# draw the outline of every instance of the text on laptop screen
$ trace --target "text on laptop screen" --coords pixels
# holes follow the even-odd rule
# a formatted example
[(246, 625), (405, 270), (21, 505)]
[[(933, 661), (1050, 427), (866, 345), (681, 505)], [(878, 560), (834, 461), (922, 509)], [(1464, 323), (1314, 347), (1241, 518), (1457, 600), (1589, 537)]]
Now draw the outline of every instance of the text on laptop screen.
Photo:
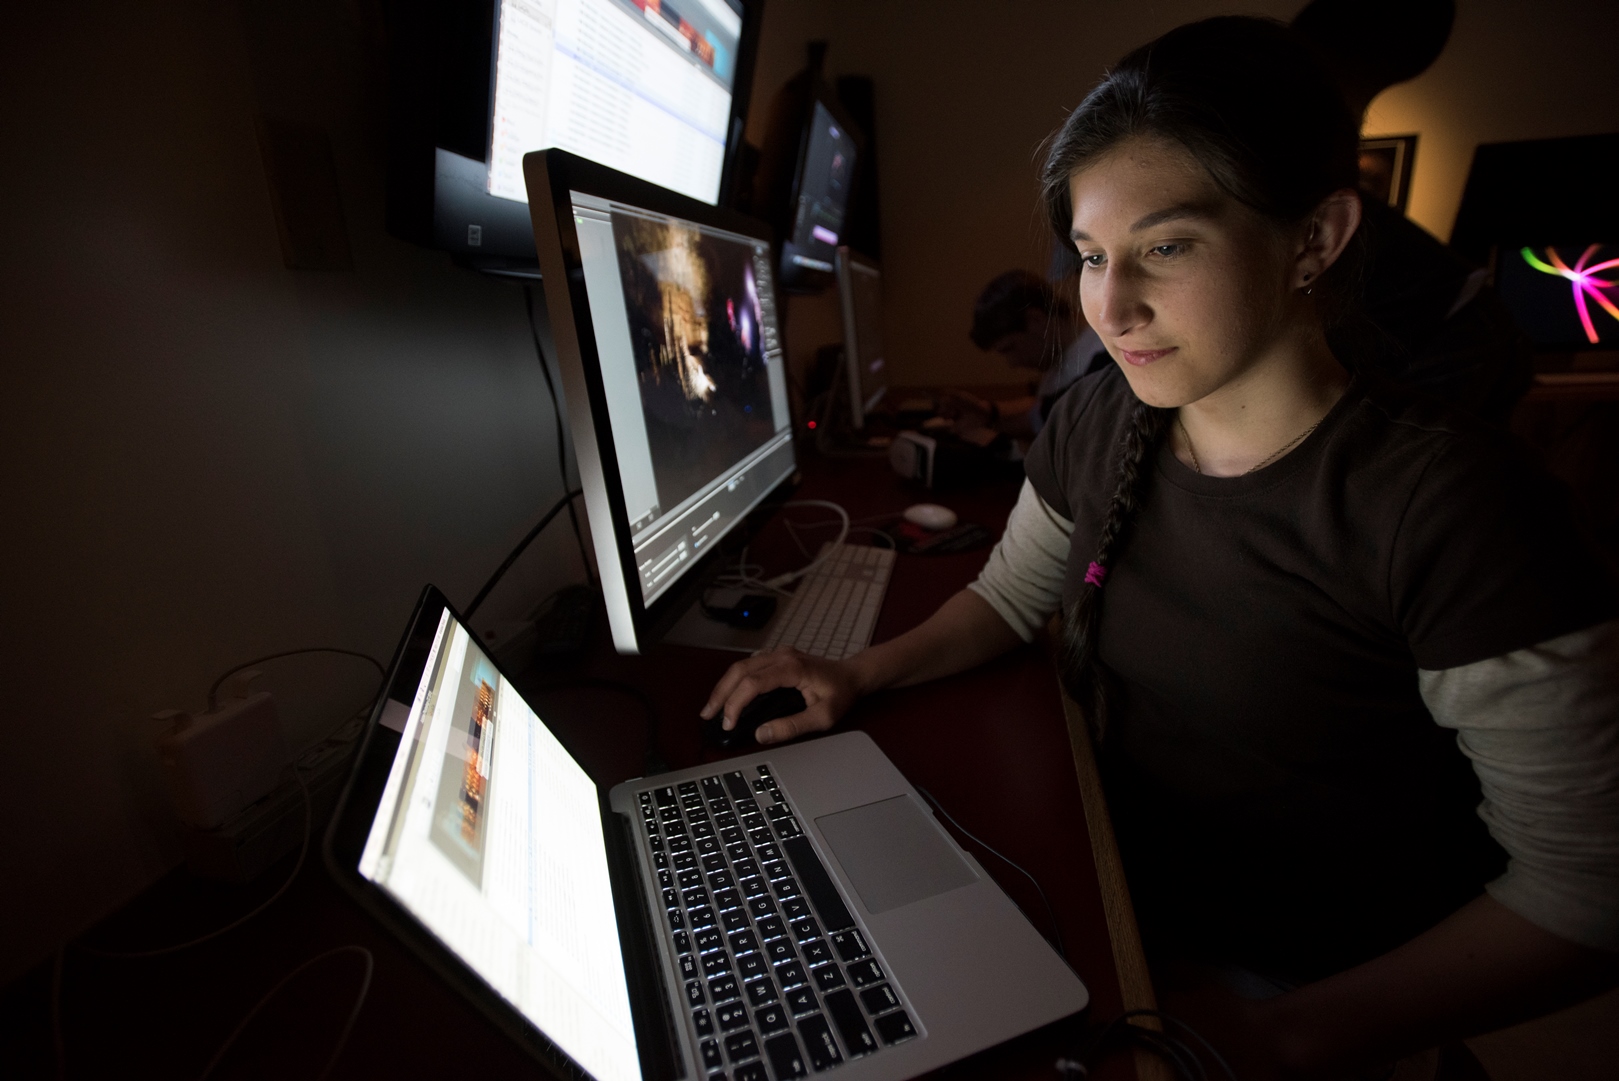
[(359, 864), (360, 873), (384, 889), (570, 1057), (601, 1081), (637, 1081), (640, 1070), (610, 883), (597, 787), (456, 620), (444, 612)]
[(581, 192), (570, 192), (586, 290), (643, 602), (650, 605), (794, 469), (786, 378), (777, 325), (769, 245), (762, 240), (656, 214)]
[(681, 0), (676, 6), (656, 0), (501, 0), (488, 160), (488, 189), (491, 195), (524, 202), (527, 198), (521, 158), (529, 151), (560, 148), (712, 204), (718, 200), (741, 30), (740, 6), (730, 0)]

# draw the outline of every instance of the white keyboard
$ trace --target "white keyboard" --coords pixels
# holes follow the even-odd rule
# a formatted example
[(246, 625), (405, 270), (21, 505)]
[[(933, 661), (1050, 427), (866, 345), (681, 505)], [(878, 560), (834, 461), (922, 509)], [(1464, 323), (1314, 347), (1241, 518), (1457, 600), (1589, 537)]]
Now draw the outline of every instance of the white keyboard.
[(881, 547), (843, 544), (823, 546), (822, 552), (833, 549), (822, 564), (804, 578), (767, 633), (764, 651), (788, 646), (814, 656), (840, 660), (869, 646), (895, 559), (895, 550)]

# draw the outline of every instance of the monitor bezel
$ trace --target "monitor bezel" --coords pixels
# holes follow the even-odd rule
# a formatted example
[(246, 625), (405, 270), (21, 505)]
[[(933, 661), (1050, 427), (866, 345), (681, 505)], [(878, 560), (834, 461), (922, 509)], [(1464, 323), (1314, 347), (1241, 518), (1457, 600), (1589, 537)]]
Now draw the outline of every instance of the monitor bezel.
[[(469, 623), (431, 583), (422, 591), (387, 671), (350, 772), (320, 846), (324, 863), (339, 887), (371, 917), (524, 1050), (562, 1076), (588, 1078), (592, 1076), (382, 886), (360, 874), (359, 864), (404, 734), (380, 724), (391, 703), (408, 711), (413, 703), (443, 614), (469, 628)], [(676, 1075), (683, 1052), (670, 1022), (667, 1003), (669, 978), (657, 960), (646, 896), (635, 861), (627, 819), (610, 808), (610, 787), (592, 778), (597, 787), (611, 887), (641, 1071), (647, 1081)], [(516, 687), (511, 674), (489, 650), (482, 651), (501, 677)], [(554, 729), (553, 733), (577, 762), (578, 757)]]
[(620, 654), (644, 653), (691, 608), (726, 559), (732, 555), (797, 484), (797, 456), (794, 450), (794, 470), (768, 493), (756, 507), (651, 604), (644, 603), (633, 551), (629, 519), (590, 310), (570, 192), (575, 191), (754, 238), (770, 245), (772, 232), (765, 223), (725, 208), (713, 206), (554, 148), (525, 155), (524, 166), (547, 311), (546, 348), (557, 358), (613, 642)]

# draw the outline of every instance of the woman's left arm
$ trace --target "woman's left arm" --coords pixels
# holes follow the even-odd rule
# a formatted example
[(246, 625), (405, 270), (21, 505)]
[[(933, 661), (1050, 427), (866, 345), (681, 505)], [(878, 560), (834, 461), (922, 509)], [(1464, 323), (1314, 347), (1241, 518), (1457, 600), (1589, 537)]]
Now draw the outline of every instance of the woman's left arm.
[(1355, 968), (1262, 1003), (1239, 1003), (1205, 991), (1183, 1006), (1229, 1036), (1237, 1057), (1248, 1057), (1258, 1075), (1330, 1077), (1347, 1068), (1386, 1062), (1443, 1042), (1493, 1030), (1573, 1004), (1619, 982), (1619, 622), (1609, 622), (1496, 658), (1455, 668), (1419, 673), (1423, 697), (1438, 724), (1458, 730), (1458, 742), (1479, 775), (1484, 799), (1478, 811), (1509, 856), (1508, 870), (1479, 897), (1410, 943)]

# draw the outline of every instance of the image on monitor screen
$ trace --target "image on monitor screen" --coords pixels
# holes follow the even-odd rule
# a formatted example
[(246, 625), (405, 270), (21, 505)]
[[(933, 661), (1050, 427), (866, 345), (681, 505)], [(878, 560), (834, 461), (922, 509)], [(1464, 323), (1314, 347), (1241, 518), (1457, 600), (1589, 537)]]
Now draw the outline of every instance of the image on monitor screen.
[(784, 261), (790, 266), (826, 272), (833, 272), (835, 252), (843, 232), (850, 186), (857, 154), (854, 136), (840, 124), (821, 101), (815, 101), (804, 155), (790, 239), (785, 246)]
[(613, 223), (636, 371), (659, 500), (646, 519), (687, 499), (776, 436), (769, 373), (765, 360), (760, 304), (751, 246), (708, 235), (687, 224), (614, 213)]
[(1518, 326), (1538, 347), (1575, 351), (1619, 346), (1619, 244), (1503, 246), (1497, 260), (1497, 288)]
[(558, 147), (711, 204), (718, 200), (742, 28), (740, 0), (501, 0), (498, 11), (486, 190), (496, 197), (527, 202), (521, 159), (529, 151)]

